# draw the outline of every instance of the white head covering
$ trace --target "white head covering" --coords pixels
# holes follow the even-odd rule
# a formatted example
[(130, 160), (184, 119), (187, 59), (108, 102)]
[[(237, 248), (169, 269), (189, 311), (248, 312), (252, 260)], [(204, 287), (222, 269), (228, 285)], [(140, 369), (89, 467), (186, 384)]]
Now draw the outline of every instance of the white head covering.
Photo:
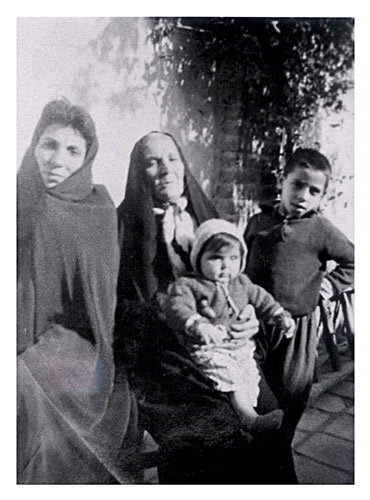
[(243, 272), (246, 262), (247, 249), (244, 240), (242, 232), (233, 224), (225, 220), (219, 219), (209, 219), (200, 225), (195, 232), (194, 236), (194, 240), (190, 256), (190, 260), (194, 271), (197, 271), (197, 262), (199, 254), (206, 243), (211, 237), (217, 234), (225, 233), (235, 237), (241, 244), (243, 250), (241, 258), (241, 266), (240, 271)]

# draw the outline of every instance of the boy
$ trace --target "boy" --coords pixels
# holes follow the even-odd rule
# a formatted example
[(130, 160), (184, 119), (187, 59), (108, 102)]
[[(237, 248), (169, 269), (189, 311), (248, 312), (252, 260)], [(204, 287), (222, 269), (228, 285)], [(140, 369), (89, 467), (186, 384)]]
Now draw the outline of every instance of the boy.
[(229, 222), (219, 219), (212, 219), (205, 222), (196, 230), (190, 258), (194, 274), (179, 279), (170, 287), (166, 310), (168, 324), (178, 335), (180, 341), (203, 374), (212, 381), (215, 389), (227, 394), (232, 405), (241, 418), (241, 427), (255, 436), (277, 431), (281, 425), (283, 414), (282, 410), (275, 410), (265, 415), (258, 415), (256, 409), (260, 378), (256, 363), (253, 357), (255, 346), (253, 340), (248, 340), (243, 347), (235, 348), (228, 327), (237, 321), (241, 312), (248, 303), (254, 306), (258, 315), (267, 322), (281, 328), (289, 339), (295, 327), (294, 322), (286, 311), (262, 288), (253, 284), (246, 275), (242, 274), (246, 260), (246, 249), (242, 234)]
[[(354, 246), (344, 234), (319, 213), (319, 205), (327, 189), (332, 169), (327, 158), (317, 151), (310, 149), (297, 149), (287, 163), (280, 181), (281, 199), (277, 206), (265, 210), (251, 218), (245, 233), (245, 239), (248, 249), (247, 273), (254, 282), (265, 288), (291, 313), (296, 323), (296, 332), (291, 342), (272, 331), (268, 343), (265, 335), (258, 340), (258, 347), (264, 358), (261, 362), (265, 361), (264, 372), (274, 389), (280, 403), (285, 412), (285, 436), (291, 440), (294, 434), (295, 428), (306, 406), (313, 380), (317, 343), (317, 327), (314, 313), (321, 295), (325, 300), (337, 295), (353, 284), (354, 260)], [(329, 260), (335, 261), (337, 267), (330, 273), (325, 275), (326, 265)]]

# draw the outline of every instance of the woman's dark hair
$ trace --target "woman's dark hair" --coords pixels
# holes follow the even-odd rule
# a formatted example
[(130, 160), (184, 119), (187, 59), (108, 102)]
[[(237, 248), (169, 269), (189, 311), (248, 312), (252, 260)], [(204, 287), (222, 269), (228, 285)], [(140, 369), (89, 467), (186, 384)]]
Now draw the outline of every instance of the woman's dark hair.
[(231, 248), (239, 245), (241, 259), (243, 256), (244, 250), (240, 241), (234, 236), (230, 234), (221, 232), (216, 234), (211, 237), (205, 242), (198, 255), (197, 260), (197, 271), (201, 273), (200, 262), (203, 254), (207, 251), (217, 252), (224, 248)]
[(296, 167), (300, 167), (309, 168), (315, 170), (320, 171), (324, 173), (327, 179), (326, 188), (332, 172), (332, 168), (327, 158), (322, 154), (316, 150), (307, 148), (299, 148), (289, 157), (284, 168), (284, 177), (288, 176)]
[(44, 130), (49, 126), (53, 124), (60, 124), (66, 127), (70, 127), (78, 131), (86, 141), (88, 151), (96, 136), (95, 125), (89, 113), (83, 108), (79, 106), (71, 104), (69, 100), (65, 98), (60, 98), (50, 102), (44, 107), (37, 129), (36, 140), (38, 141)]

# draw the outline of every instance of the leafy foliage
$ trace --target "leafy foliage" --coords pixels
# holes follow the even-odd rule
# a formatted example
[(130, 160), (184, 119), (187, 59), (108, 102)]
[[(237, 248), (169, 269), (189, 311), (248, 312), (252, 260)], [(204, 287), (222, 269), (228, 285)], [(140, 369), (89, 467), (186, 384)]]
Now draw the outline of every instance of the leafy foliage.
[[(343, 109), (342, 95), (354, 86), (350, 76), (354, 58), (353, 19), (314, 18), (154, 18), (151, 36), (155, 51), (151, 75), (165, 91), (163, 105), (171, 127), (189, 137), (193, 137), (200, 148), (212, 144), (215, 153), (216, 166), (220, 135), (229, 107), (239, 99), (239, 140), (238, 149), (242, 156), (236, 162), (234, 189), (236, 196), (234, 206), (239, 215), (250, 208), (249, 200), (268, 200), (276, 196), (276, 178), (287, 154), (301, 143), (303, 125), (316, 116), (319, 107), (339, 111)], [(258, 171), (257, 191), (250, 182)], [(179, 90), (184, 102), (179, 99)]]
[[(343, 95), (353, 87), (351, 73), (354, 57), (353, 18), (275, 18), (167, 17), (163, 18), (111, 18), (100, 36), (90, 44), (93, 58), (81, 86), (81, 97), (86, 94), (86, 80), (91, 90), (94, 79), (100, 79), (100, 69), (108, 70), (107, 84), (96, 86), (96, 98), (104, 98), (112, 108), (128, 115), (137, 111), (149, 95), (161, 109), (162, 129), (168, 130), (180, 140), (185, 155), (199, 180), (208, 179), (213, 190), (210, 194), (234, 205), (237, 211), (243, 210), (246, 200), (264, 201), (275, 195), (276, 176), (284, 161), (284, 157), (300, 144), (307, 129), (307, 121), (313, 121), (319, 108), (337, 111), (343, 110)], [(149, 33), (143, 54), (142, 31)], [(232, 152), (226, 163), (222, 152), (227, 150)], [(231, 123), (237, 123), (236, 129), (230, 131)], [(234, 188), (231, 196), (229, 188)]]
[(279, 18), (155, 18), (151, 36), (157, 58), (151, 66), (156, 69), (150, 73), (151, 78), (157, 79), (158, 85), (163, 87), (165, 80), (172, 80), (165, 104), (169, 111), (176, 109), (174, 116), (179, 115), (171, 95), (173, 84), (183, 89), (190, 105), (198, 104), (201, 114), (207, 112), (206, 105), (215, 101), (218, 71), (221, 62), (228, 59), (230, 65), (242, 63), (245, 67), (243, 89), (243, 119), (249, 122), (250, 135), (261, 140), (272, 127), (284, 129), (288, 135), (287, 145), (290, 149), (297, 139), (302, 122), (313, 117), (320, 105), (339, 111), (344, 106), (340, 96), (354, 85), (347, 73), (353, 66), (354, 45), (353, 40), (353, 20), (341, 18)]

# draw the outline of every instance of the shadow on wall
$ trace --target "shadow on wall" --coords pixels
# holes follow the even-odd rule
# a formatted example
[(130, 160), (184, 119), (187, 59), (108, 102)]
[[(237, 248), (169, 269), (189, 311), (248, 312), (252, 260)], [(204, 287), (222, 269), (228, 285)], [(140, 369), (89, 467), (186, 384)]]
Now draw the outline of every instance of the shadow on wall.
[[(207, 73), (207, 63), (195, 53), (193, 60), (186, 63), (192, 67), (187, 74), (183, 67), (183, 60), (174, 56), (172, 47), (171, 56), (159, 52), (151, 35), (153, 21), (148, 18), (111, 18), (99, 35), (89, 42), (86, 52), (86, 63), (77, 73), (73, 89), (78, 101), (90, 109), (97, 123), (100, 149), (94, 171), (95, 181), (106, 184), (117, 206), (123, 197), (130, 152), (138, 139), (151, 130), (161, 130), (170, 132), (178, 141), (196, 178), (209, 195), (213, 172), (213, 135), (213, 117), (211, 110), (213, 103), (208, 99), (210, 82)], [(186, 39), (176, 41), (179, 51), (186, 49)], [(199, 85), (199, 81), (204, 82), (204, 93)], [(107, 175), (107, 164), (111, 174)], [(199, 39), (199, 49), (203, 43)]]
[(117, 206), (123, 198), (130, 154), (136, 141), (150, 130), (159, 130), (161, 121), (161, 97), (156, 86), (149, 86), (145, 76), (148, 65), (153, 57), (153, 48), (147, 39), (150, 31), (147, 18), (109, 18), (103, 30), (85, 46), (85, 63), (76, 75), (74, 86), (74, 92), (78, 101), (84, 104), (90, 110), (96, 121), (100, 146), (94, 170), (94, 182), (105, 184)]
[[(201, 58), (202, 38), (199, 39), (199, 53), (192, 53), (192, 60), (186, 51), (188, 46), (194, 51), (194, 42), (188, 45), (186, 34), (177, 38), (169, 47), (159, 50), (152, 36), (152, 26), (154, 21), (148, 18), (111, 18), (98, 37), (91, 41), (87, 50), (88, 60), (84, 67), (79, 71), (74, 88), (77, 98), (97, 115), (102, 116), (106, 113), (104, 128), (112, 130), (112, 122), (121, 129), (121, 134), (114, 132), (117, 137), (117, 144), (123, 141), (132, 149), (133, 144), (144, 134), (153, 129), (158, 129), (170, 132), (179, 142), (194, 174), (208, 193), (213, 173), (213, 118), (212, 109), (213, 103), (209, 96), (213, 80), (212, 69), (208, 68), (209, 62)], [(99, 132), (101, 146), (109, 141), (103, 130)], [(124, 156), (127, 166), (129, 154), (126, 150)], [(185, 56), (178, 57), (183, 51)], [(96, 176), (99, 180), (99, 169)], [(116, 189), (112, 184), (112, 192)]]

